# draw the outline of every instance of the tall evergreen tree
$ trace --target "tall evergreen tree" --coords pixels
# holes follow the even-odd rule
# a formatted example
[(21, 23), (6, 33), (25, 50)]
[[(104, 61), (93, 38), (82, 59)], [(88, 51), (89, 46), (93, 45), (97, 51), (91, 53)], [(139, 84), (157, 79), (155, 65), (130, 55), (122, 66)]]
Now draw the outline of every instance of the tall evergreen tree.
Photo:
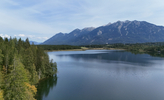
[(0, 35), (0, 42), (3, 42), (3, 39)]
[(3, 92), (2, 88), (3, 76), (0, 70), (0, 100), (4, 100), (3, 97)]
[(6, 75), (8, 72), (9, 60), (9, 50), (10, 50), (8, 45), (7, 43), (3, 52), (4, 56), (4, 60), (3, 60), (5, 68), (6, 68)]
[(0, 48), (0, 72), (2, 68), (2, 63), (3, 65), (2, 61), (3, 63), (3, 57), (4, 57), (2, 53), (2, 50)]
[(25, 50), (26, 49), (30, 47), (30, 43), (28, 37), (24, 43)]
[(21, 37), (18, 41), (18, 43), (16, 47), (18, 51), (18, 54), (22, 54), (23, 48), (23, 40), (22, 42)]

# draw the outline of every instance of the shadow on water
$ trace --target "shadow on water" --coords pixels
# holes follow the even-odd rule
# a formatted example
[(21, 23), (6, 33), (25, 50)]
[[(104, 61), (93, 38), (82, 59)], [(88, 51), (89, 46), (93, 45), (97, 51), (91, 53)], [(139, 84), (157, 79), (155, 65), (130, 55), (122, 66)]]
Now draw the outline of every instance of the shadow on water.
[(36, 98), (37, 100), (41, 100), (44, 98), (42, 97), (47, 97), (50, 91), (51, 88), (52, 90), (54, 86), (55, 87), (57, 84), (57, 77), (58, 79), (57, 75), (52, 76), (54, 77), (50, 77), (39, 82), (39, 83), (37, 87), (37, 93)]
[(158, 53), (154, 52), (156, 53), (147, 53), (150, 55), (154, 57), (159, 57), (164, 58), (164, 53)]

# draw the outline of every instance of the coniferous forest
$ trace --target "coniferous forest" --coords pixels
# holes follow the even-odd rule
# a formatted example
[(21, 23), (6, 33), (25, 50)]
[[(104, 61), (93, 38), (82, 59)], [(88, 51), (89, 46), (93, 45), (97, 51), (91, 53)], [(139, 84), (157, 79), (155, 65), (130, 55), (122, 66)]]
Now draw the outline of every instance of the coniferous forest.
[(53, 63), (53, 60), (49, 60), (49, 58), (48, 54), (44, 52), (44, 50), (34, 45), (30, 45), (28, 38), (24, 41), (20, 39), (18, 41), (16, 38), (12, 38), (8, 39), (9, 38), (2, 39), (4, 38), (0, 37), (0, 100), (35, 100), (34, 96), (36, 95), (37, 91), (36, 85), (41, 79), (52, 76), (56, 73), (57, 73), (57, 67), (56, 63)]

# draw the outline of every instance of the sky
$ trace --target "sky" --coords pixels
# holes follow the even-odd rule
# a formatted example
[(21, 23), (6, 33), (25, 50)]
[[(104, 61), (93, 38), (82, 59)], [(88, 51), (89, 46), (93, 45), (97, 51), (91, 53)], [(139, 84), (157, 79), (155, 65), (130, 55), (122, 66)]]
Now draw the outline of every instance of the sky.
[(15, 38), (13, 37), (25, 39), (28, 37), (30, 41), (43, 42), (49, 38), (60, 32), (64, 33), (68, 33), (72, 31), (77, 28), (82, 29), (86, 27), (97, 27), (111, 23), (128, 20), (132, 21), (135, 20), (142, 21), (146, 21), (157, 25), (164, 26), (164, 0), (0, 0), (0, 36), (2, 37)]

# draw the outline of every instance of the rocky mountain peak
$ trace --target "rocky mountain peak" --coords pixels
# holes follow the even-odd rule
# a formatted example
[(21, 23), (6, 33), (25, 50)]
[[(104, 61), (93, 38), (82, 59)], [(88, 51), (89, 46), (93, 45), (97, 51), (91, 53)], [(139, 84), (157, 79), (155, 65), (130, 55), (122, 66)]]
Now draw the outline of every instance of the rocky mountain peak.
[(91, 31), (95, 29), (95, 27), (85, 27), (87, 28), (83, 28), (82, 31)]
[(59, 36), (58, 34), (49, 39), (42, 44), (64, 45), (62, 44), (69, 45), (81, 45), (100, 44), (104, 44), (109, 43), (107, 44), (114, 43), (134, 43), (153, 42), (164, 42), (164, 28), (163, 26), (159, 26), (149, 23), (145, 21), (136, 21), (138, 20), (131, 21), (128, 20), (124, 21), (118, 21), (114, 23), (110, 23), (104, 26), (96, 27), (98, 28), (88, 27), (81, 30), (80, 29), (76, 29), (71, 32), (66, 34), (67, 35), (61, 35)]

